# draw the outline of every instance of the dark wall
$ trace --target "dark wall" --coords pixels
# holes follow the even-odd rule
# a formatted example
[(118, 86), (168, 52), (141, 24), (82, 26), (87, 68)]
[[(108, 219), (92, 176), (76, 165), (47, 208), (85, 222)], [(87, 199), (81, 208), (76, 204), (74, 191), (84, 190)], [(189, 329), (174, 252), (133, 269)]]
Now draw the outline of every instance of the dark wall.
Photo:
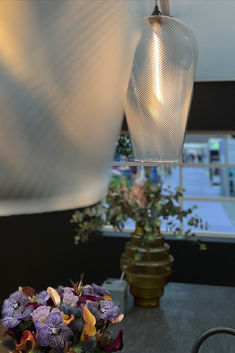
[(228, 81), (226, 82), (196, 82), (194, 86), (194, 91), (187, 129), (189, 131), (218, 131), (216, 132), (225, 131), (235, 131), (235, 81)]
[[(195, 82), (194, 87), (194, 92), (188, 121), (187, 132), (214, 132), (235, 131), (235, 81), (217, 81), (213, 82)], [(127, 127), (126, 120), (124, 119), (122, 131), (127, 131)]]
[[(87, 244), (78, 247), (73, 244), (74, 225), (70, 223), (71, 211), (31, 215), (4, 217), (0, 217), (1, 241), (1, 254), (0, 258), (1, 284), (0, 299), (7, 297), (9, 293), (17, 289), (18, 285), (30, 285), (40, 290), (50, 285), (69, 284), (69, 279), (78, 280), (81, 273), (85, 272), (84, 283), (95, 282), (100, 283), (108, 277), (119, 277), (121, 273), (119, 268), (120, 256), (124, 249), (125, 243), (128, 239), (124, 237), (97, 237)], [(173, 239), (168, 240), (171, 246), (171, 252), (175, 258), (174, 273), (169, 280), (178, 282), (201, 283), (235, 286), (235, 278), (234, 274), (235, 266), (235, 242), (206, 241), (207, 250), (202, 252), (196, 242)]]
[(1, 254), (0, 258), (1, 280), (1, 286), (0, 297), (6, 297), (8, 293), (13, 291), (20, 285), (29, 285), (39, 289), (43, 289), (49, 285), (69, 284), (69, 279), (79, 280), (81, 272), (85, 272), (85, 282), (96, 281), (100, 282), (108, 276), (111, 276), (116, 263), (118, 269), (120, 253), (116, 250), (115, 239), (108, 239), (101, 237), (95, 239), (89, 243), (78, 247), (73, 244), (74, 226), (70, 222), (72, 211), (59, 212), (30, 215), (3, 217), (0, 218), (1, 239)]

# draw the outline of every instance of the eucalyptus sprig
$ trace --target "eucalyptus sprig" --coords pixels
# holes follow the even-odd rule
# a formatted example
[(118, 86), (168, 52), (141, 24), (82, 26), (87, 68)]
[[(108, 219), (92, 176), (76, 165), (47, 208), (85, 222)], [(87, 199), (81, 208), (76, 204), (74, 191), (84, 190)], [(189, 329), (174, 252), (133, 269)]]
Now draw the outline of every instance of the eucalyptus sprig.
[[(83, 243), (89, 240), (89, 237), (96, 232), (102, 230), (103, 225), (112, 225), (115, 231), (123, 231), (125, 223), (129, 218), (133, 219), (136, 223), (136, 227), (139, 231), (139, 234), (143, 240), (152, 241), (160, 232), (163, 220), (166, 225), (166, 230), (172, 234), (188, 237), (193, 235), (192, 229), (200, 227), (200, 229), (208, 230), (208, 224), (193, 212), (198, 208), (195, 204), (192, 208), (183, 209), (180, 202), (185, 190), (179, 187), (172, 189), (171, 186), (166, 187), (161, 183), (155, 184), (150, 180), (143, 179), (140, 183), (136, 183), (140, 176), (139, 172), (133, 176), (131, 184), (123, 178), (116, 180), (114, 178), (109, 187), (105, 204), (100, 203), (94, 206), (78, 210), (73, 214), (71, 222), (76, 224), (76, 234), (74, 238), (75, 244)], [(188, 228), (183, 232), (180, 225), (182, 222), (186, 222)]]
[(102, 228), (106, 221), (105, 222), (106, 209), (101, 203), (96, 204), (96, 205), (77, 210), (73, 213), (71, 221), (71, 223), (77, 224), (75, 229), (76, 233), (74, 237), (74, 242), (77, 246), (80, 243), (84, 243), (88, 241), (90, 236), (96, 232), (102, 230)]
[[(137, 227), (141, 228), (143, 232), (142, 237), (149, 240), (153, 239), (157, 234), (160, 229), (163, 220), (166, 220), (167, 231), (168, 231), (176, 235), (182, 235), (187, 236), (192, 235), (192, 228), (199, 227), (202, 229), (208, 229), (207, 221), (205, 222), (193, 212), (197, 209), (196, 205), (191, 208), (185, 209), (181, 209), (180, 201), (185, 190), (179, 187), (178, 187), (173, 190), (170, 186), (164, 187), (162, 183), (155, 184), (150, 180), (143, 180), (141, 183), (137, 184), (134, 176), (131, 187), (124, 183), (121, 189), (123, 192), (122, 196), (124, 199), (120, 204), (124, 206), (118, 216), (123, 218), (125, 216), (132, 219), (136, 222)], [(189, 227), (183, 234), (179, 223), (185, 221)], [(110, 208), (114, 206), (111, 201)], [(121, 195), (119, 186), (118, 194)]]

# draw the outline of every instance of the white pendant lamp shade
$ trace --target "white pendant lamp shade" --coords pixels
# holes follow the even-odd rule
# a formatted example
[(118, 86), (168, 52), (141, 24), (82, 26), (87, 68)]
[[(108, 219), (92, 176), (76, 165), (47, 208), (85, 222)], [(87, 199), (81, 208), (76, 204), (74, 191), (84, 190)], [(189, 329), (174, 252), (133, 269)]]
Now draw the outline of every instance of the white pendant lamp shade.
[(146, 1), (87, 0), (59, 1), (6, 0), (0, 2), (0, 183), (0, 215), (41, 212), (88, 206), (97, 202), (104, 198), (109, 181), (109, 171), (122, 121), (124, 93), (128, 83), (135, 50), (140, 34), (140, 18), (147, 15)]
[(135, 160), (143, 161), (176, 162), (180, 160), (192, 94), (196, 60), (195, 41), (193, 36), (189, 30), (179, 21), (173, 18), (166, 16), (157, 15), (145, 18), (143, 26), (142, 37), (137, 48), (131, 74), (125, 106), (125, 111), (133, 147)]

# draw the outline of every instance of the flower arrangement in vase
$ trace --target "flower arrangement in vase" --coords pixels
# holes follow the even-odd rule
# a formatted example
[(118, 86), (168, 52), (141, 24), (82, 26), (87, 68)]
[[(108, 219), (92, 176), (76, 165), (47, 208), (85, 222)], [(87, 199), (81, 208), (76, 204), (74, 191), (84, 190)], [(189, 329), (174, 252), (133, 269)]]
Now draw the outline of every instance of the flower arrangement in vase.
[(186, 236), (190, 236), (192, 227), (207, 228), (207, 224), (204, 224), (201, 218), (193, 214), (193, 210), (197, 208), (197, 205), (192, 208), (182, 209), (180, 203), (180, 199), (183, 195), (183, 190), (179, 188), (172, 190), (170, 186), (165, 188), (162, 183), (155, 184), (150, 180), (143, 179), (137, 183), (136, 182), (140, 175), (136, 174), (133, 178), (131, 188), (124, 180), (117, 193), (112, 191), (109, 200), (119, 198), (121, 189), (124, 196), (122, 212), (128, 211), (128, 217), (134, 220), (136, 224), (135, 230), (131, 235), (130, 241), (126, 243), (125, 250), (121, 258), (121, 269), (125, 274), (125, 278), (130, 286), (130, 290), (135, 298), (135, 304), (140, 306), (147, 307), (155, 306), (159, 304), (159, 298), (163, 295), (164, 287), (167, 283), (168, 276), (172, 273), (173, 262), (173, 258), (169, 253), (169, 245), (165, 243), (161, 228), (162, 222), (165, 222), (167, 230), (172, 234), (183, 235), (183, 232), (180, 225), (184, 219), (189, 227), (184, 234)]
[[(165, 243), (161, 227), (163, 222), (169, 233), (176, 235), (187, 237), (193, 235), (192, 228), (208, 229), (208, 225), (201, 218), (194, 214), (194, 210), (198, 208), (195, 204), (192, 208), (183, 209), (180, 201), (185, 190), (179, 187), (173, 189), (169, 186), (165, 187), (160, 181), (156, 184), (149, 178), (150, 168), (146, 166), (145, 171), (145, 177), (141, 176), (140, 169), (133, 175), (131, 181), (123, 177), (113, 177), (109, 187), (106, 199), (106, 207), (102, 206), (102, 216), (95, 220), (99, 223), (98, 229), (101, 229), (104, 224), (112, 225), (115, 230), (122, 231), (128, 219), (132, 219), (135, 223), (135, 229), (131, 236), (130, 241), (126, 243), (125, 251), (121, 258), (121, 269), (125, 274), (125, 278), (130, 285), (130, 291), (134, 295), (136, 304), (142, 306), (154, 306), (158, 304), (168, 277), (172, 272), (173, 258), (169, 253), (169, 245)], [(131, 155), (129, 138), (127, 134), (125, 137), (119, 139), (117, 151), (127, 157)], [(90, 235), (92, 234), (93, 228), (93, 223), (91, 218), (91, 223), (88, 222), (85, 228), (80, 222), (80, 233), (79, 237), (82, 237), (83, 230), (87, 231), (87, 227), (91, 229)], [(183, 222), (188, 226), (187, 230), (183, 232), (182, 226)], [(78, 219), (71, 221), (78, 223)]]
[(72, 282), (73, 287), (60, 287), (56, 289), (49, 287), (46, 290), (39, 292), (30, 287), (21, 287), (8, 298), (4, 301), (2, 311), (2, 323), (7, 329), (4, 335), (11, 337), (0, 342), (10, 351), (13, 352), (30, 353), (34, 352), (41, 353), (56, 353), (61, 352), (68, 353), (113, 352), (122, 349), (122, 329), (114, 341), (110, 337), (110, 332), (111, 326), (122, 321), (124, 315), (120, 313), (119, 307), (113, 303), (109, 293), (106, 289), (95, 284), (83, 286), (81, 282), (79, 284)]
[[(122, 231), (126, 222), (130, 217), (136, 224), (134, 232), (131, 235), (130, 241), (126, 243), (125, 251), (121, 258), (121, 269), (125, 274), (125, 278), (130, 285), (130, 290), (135, 298), (135, 304), (142, 306), (155, 306), (159, 304), (159, 299), (163, 294), (164, 287), (167, 282), (168, 276), (172, 273), (173, 259), (169, 252), (169, 245), (165, 243), (164, 235), (162, 233), (161, 226), (163, 221), (169, 233), (188, 237), (192, 234), (192, 228), (198, 227), (207, 229), (207, 224), (203, 222), (201, 218), (193, 213), (197, 206), (186, 209), (182, 209), (180, 199), (183, 195), (184, 190), (176, 187), (173, 191), (170, 186), (166, 187), (161, 183), (155, 184), (150, 179), (144, 178), (141, 180), (139, 171), (133, 175), (131, 183), (123, 178), (113, 181), (110, 185), (106, 199), (107, 207), (103, 207), (103, 214), (99, 221), (103, 224), (111, 224), (115, 230)], [(184, 220), (189, 228), (184, 232), (182, 231), (181, 224)], [(148, 175), (148, 168), (145, 173)]]

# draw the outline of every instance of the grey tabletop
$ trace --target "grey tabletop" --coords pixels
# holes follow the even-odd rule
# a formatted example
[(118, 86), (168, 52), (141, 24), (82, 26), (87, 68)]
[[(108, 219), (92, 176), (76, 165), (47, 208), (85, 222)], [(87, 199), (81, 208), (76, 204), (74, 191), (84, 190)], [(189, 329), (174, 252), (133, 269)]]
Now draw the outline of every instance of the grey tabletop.
[[(165, 288), (165, 292), (161, 300), (159, 307), (147, 309), (137, 307), (133, 307), (128, 311), (122, 324), (124, 332), (124, 346), (123, 353), (190, 353), (194, 341), (203, 331), (216, 326), (225, 326), (235, 328), (235, 288), (228, 287), (188, 284), (170, 283)], [(235, 337), (223, 334), (211, 337), (204, 343), (199, 352), (202, 353), (235, 353)]]

